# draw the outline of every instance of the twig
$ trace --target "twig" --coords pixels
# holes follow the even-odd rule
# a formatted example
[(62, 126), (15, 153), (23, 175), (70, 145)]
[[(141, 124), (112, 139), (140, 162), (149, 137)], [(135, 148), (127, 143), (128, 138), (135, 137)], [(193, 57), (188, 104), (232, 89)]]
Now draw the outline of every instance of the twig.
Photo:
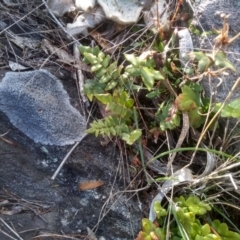
[(1, 217), (0, 219), (5, 226), (15, 235), (21, 240), (25, 240), (23, 239), (9, 226)]
[[(79, 86), (79, 92), (83, 102), (87, 108), (88, 106), (89, 108), (89, 104), (90, 105), (88, 100), (83, 91), (84, 80), (84, 76), (81, 69), (77, 69), (77, 75)], [(79, 44), (78, 43), (74, 43), (73, 48), (73, 54), (76, 60), (80, 62), (80, 56), (78, 48)]]
[(46, 234), (39, 235), (32, 238), (33, 239), (38, 238), (42, 238), (49, 237), (47, 238), (51, 237), (52, 239), (52, 237), (56, 239), (58, 238), (60, 239), (67, 238), (65, 239), (79, 240), (79, 238), (77, 238), (69, 236), (57, 234), (46, 233)]
[(53, 180), (55, 180), (56, 177), (67, 160), (72, 153), (75, 149), (88, 134), (89, 133), (85, 133), (79, 141), (77, 142), (76, 143), (67, 154), (64, 158), (59, 166), (51, 178)]
[(7, 132), (1, 135), (0, 136), (0, 137), (4, 137), (6, 135), (11, 131), (9, 129)]
[(1, 229), (0, 228), (0, 232), (1, 232), (5, 235), (11, 239), (16, 240), (18, 239), (14, 238), (7, 233)]
[[(183, 111), (182, 113), (183, 117), (183, 124), (180, 136), (177, 143), (175, 147), (177, 149), (181, 147), (188, 133), (189, 129), (189, 117), (187, 112)], [(172, 166), (172, 164), (176, 156), (177, 152), (173, 152), (172, 156), (171, 154), (167, 165), (167, 173), (170, 173), (170, 170)]]

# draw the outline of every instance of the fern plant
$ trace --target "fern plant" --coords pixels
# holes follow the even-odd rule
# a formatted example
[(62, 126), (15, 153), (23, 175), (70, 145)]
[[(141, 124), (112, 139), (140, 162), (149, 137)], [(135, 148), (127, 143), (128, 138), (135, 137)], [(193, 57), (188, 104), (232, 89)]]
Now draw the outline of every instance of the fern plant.
[[(99, 47), (92, 48), (80, 45), (79, 50), (83, 57), (83, 62), (91, 65), (91, 71), (94, 75), (95, 79), (88, 79), (84, 87), (84, 91), (91, 102), (95, 98), (106, 106), (106, 110), (110, 112), (110, 116), (104, 118), (104, 119), (95, 121), (90, 124), (90, 128), (86, 131), (89, 133), (93, 133), (97, 136), (100, 134), (110, 136), (119, 136), (128, 144), (132, 144), (141, 137), (142, 133), (140, 129), (135, 129), (133, 122), (133, 109), (135, 106), (134, 98), (131, 98), (131, 91), (142, 89), (146, 87), (149, 91), (153, 89), (156, 81), (163, 79), (163, 77), (160, 72), (154, 69), (155, 66), (152, 58), (145, 58), (135, 57), (133, 54), (125, 55), (125, 57), (131, 64), (124, 68), (123, 65), (118, 66), (117, 61), (111, 62), (111, 56), (100, 51)], [(134, 83), (136, 77), (140, 77), (144, 85)]]

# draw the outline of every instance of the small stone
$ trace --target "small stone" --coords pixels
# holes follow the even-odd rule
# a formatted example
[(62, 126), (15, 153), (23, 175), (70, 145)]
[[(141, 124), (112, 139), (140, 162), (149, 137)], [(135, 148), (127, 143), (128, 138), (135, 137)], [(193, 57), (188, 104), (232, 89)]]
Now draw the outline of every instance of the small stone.
[(128, 0), (118, 0), (120, 1), (112, 0), (98, 0), (99, 5), (103, 8), (103, 12), (104, 11), (107, 18), (112, 20), (120, 24), (125, 25), (129, 24), (136, 23), (139, 18), (141, 12), (143, 8), (144, 7), (137, 2), (138, 1)]
[(86, 1), (80, 0), (75, 0), (75, 4), (78, 10), (79, 9), (80, 9), (86, 12), (91, 12), (95, 6), (96, 4), (96, 0), (84, 0)]

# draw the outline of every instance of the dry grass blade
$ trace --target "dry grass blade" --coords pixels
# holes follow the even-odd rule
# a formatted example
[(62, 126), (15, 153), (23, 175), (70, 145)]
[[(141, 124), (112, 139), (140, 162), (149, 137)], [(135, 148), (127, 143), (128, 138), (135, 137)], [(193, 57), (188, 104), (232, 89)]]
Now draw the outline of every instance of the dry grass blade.
[[(180, 136), (179, 137), (178, 141), (175, 147), (176, 148), (180, 148), (186, 137), (188, 133), (190, 125), (189, 122), (189, 117), (187, 112), (184, 112), (182, 113), (183, 117), (183, 124)], [(170, 156), (167, 166), (167, 168), (168, 174), (171, 169), (172, 164), (176, 156), (177, 152), (175, 152)]]
[(11, 228), (1, 217), (0, 220), (7, 228), (8, 229), (16, 236), (17, 236), (19, 240), (25, 240), (21, 238), (18, 233)]
[[(78, 238), (70, 236), (57, 234), (45, 233), (46, 234), (42, 234), (34, 237), (31, 239), (40, 239), (45, 238), (50, 239), (48, 238), (59, 239), (64, 239), (79, 240), (83, 238), (86, 239), (88, 239), (87, 236), (79, 235), (78, 235), (80, 238)], [(90, 238), (89, 240), (91, 240)]]
[(52, 180), (56, 180), (55, 179), (65, 163), (69, 157), (75, 149), (88, 134), (86, 133), (85, 133), (80, 140), (81, 141), (76, 142), (76, 143), (67, 154), (64, 159), (63, 159), (61, 163), (51, 178)]

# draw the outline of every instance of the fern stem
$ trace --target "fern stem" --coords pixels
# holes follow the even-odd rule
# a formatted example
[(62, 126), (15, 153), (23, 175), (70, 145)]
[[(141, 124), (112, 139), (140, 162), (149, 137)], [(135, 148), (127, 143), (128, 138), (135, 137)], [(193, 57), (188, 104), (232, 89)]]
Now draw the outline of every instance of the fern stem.
[[(139, 150), (142, 166), (146, 179), (147, 182), (150, 187), (151, 183), (148, 177), (148, 175), (145, 164), (143, 150), (141, 141), (141, 137), (138, 141)], [(134, 106), (133, 111), (134, 120), (136, 127), (136, 129), (139, 129), (137, 114), (136, 108)]]

